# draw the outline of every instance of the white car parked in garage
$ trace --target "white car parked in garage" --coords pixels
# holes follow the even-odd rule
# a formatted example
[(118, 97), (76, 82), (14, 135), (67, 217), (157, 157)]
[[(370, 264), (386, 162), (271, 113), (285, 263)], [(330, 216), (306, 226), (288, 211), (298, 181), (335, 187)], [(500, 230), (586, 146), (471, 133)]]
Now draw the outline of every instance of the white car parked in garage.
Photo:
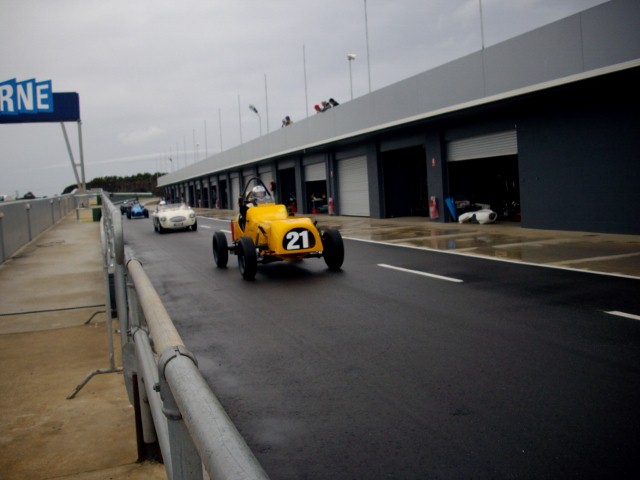
[(155, 232), (164, 233), (168, 230), (183, 230), (190, 229), (196, 232), (197, 228), (197, 221), (195, 211), (189, 206), (184, 203), (167, 203), (162, 201), (152, 213), (152, 218)]

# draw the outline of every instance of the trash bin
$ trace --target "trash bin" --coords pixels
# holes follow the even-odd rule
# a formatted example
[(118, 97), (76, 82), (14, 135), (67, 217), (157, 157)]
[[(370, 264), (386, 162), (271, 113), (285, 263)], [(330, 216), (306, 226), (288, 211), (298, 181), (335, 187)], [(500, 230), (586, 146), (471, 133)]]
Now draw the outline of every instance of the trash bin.
[(101, 207), (95, 207), (93, 208), (92, 209), (92, 217), (94, 222), (99, 222), (101, 219), (102, 214), (102, 210)]

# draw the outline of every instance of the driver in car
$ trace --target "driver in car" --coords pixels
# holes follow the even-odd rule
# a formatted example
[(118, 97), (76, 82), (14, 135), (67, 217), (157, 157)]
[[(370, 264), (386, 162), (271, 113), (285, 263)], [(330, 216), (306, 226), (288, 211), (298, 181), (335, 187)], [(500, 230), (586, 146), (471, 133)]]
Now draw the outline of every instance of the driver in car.
[(270, 202), (270, 198), (265, 188), (260, 185), (255, 185), (247, 195), (244, 204), (240, 208), (240, 213), (239, 224), (243, 231), (246, 224), (246, 213), (248, 209), (257, 205), (268, 203)]
[(268, 203), (268, 195), (265, 188), (260, 185), (256, 185), (258, 186), (253, 187), (247, 196), (247, 200), (246, 204), (248, 208), (261, 204)]

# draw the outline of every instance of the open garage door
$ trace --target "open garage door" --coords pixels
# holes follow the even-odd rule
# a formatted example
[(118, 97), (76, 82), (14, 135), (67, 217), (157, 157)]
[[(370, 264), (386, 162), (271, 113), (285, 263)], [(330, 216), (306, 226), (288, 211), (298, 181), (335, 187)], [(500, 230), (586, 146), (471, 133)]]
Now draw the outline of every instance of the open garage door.
[(326, 181), (326, 167), (324, 162), (320, 163), (317, 163), (305, 166), (304, 169), (305, 178), (305, 182)]
[(501, 132), (494, 134), (472, 137), (449, 142), (447, 144), (447, 160), (450, 162), (494, 157), (510, 155), (517, 155), (517, 135), (516, 130), (508, 130), (510, 131)]
[(328, 209), (327, 202), (326, 166), (325, 162), (304, 165), (304, 171), (305, 189), (307, 196), (307, 211), (313, 213), (327, 213)]
[(383, 168), (384, 200), (385, 209), (384, 214), (385, 218), (408, 216), (426, 216), (428, 203), (427, 174), (425, 151), (424, 146), (416, 146), (382, 152), (381, 156)]
[(459, 214), (465, 211), (476, 209), (475, 205), (488, 206), (504, 220), (520, 220), (520, 197), (516, 130), (511, 130), (494, 134), (452, 141), (447, 144), (447, 154), (449, 181), (449, 192), (456, 202)]
[(338, 200), (339, 208), (340, 215), (366, 216), (370, 216), (368, 176), (367, 168), (366, 155), (338, 161), (338, 190), (339, 196)]

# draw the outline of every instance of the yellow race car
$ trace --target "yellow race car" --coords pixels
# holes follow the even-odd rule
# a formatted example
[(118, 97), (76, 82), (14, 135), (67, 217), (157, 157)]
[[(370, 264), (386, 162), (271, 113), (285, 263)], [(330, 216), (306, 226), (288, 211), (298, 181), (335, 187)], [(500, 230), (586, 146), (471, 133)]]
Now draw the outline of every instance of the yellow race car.
[(237, 255), (240, 272), (244, 280), (254, 280), (258, 263), (264, 264), (276, 261), (294, 261), (309, 258), (323, 258), (329, 270), (340, 270), (344, 259), (344, 245), (340, 232), (332, 228), (320, 232), (310, 218), (290, 215), (285, 205), (277, 204), (259, 177), (253, 177), (246, 183), (243, 193), (239, 199), (239, 213), (231, 223), (231, 242), (229, 246), (225, 232), (219, 231), (214, 232), (212, 241), (213, 255), (217, 267), (226, 268), (229, 253)]

